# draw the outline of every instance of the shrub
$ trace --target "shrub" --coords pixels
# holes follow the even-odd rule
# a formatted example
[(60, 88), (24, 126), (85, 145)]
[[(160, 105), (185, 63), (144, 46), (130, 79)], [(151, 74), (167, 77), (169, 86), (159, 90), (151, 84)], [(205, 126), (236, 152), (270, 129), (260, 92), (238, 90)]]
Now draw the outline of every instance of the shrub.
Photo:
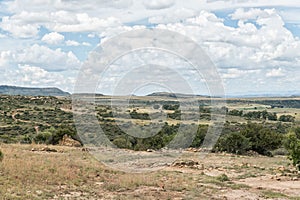
[(284, 156), (288, 155), (288, 152), (286, 148), (280, 147), (282, 148), (277, 149), (273, 151), (272, 152), (272, 153), (275, 157), (277, 155)]
[(197, 132), (191, 145), (191, 147), (192, 147), (196, 148), (201, 146), (205, 138), (208, 128), (208, 126), (201, 126), (201, 124), (198, 128)]
[(55, 145), (59, 143), (59, 141), (64, 137), (62, 136), (67, 135), (74, 139), (78, 141), (81, 142), (80, 139), (76, 133), (75, 129), (72, 126), (62, 125), (60, 127), (56, 128), (52, 127), (45, 130), (35, 135), (34, 140), (36, 143), (51, 144)]
[(280, 134), (269, 128), (263, 126), (259, 124), (250, 123), (246, 125), (246, 127), (240, 132), (247, 138), (248, 138), (251, 145), (250, 149), (260, 154), (269, 156), (272, 155), (270, 151), (274, 150), (278, 148), (282, 145), (282, 141), (283, 137), (282, 134)]
[(288, 133), (285, 139), (284, 145), (287, 150), (288, 150), (289, 158), (291, 160), (292, 160), (294, 166), (300, 171), (300, 137), (294, 132)]
[(156, 104), (154, 106), (153, 104), (153, 109), (157, 109), (156, 110), (160, 108), (160, 105)]
[(119, 148), (128, 148), (128, 149), (132, 148), (132, 146), (131, 142), (126, 139), (125, 137), (121, 136), (119, 137), (118, 137), (113, 140), (113, 144), (117, 146)]
[(230, 181), (229, 177), (225, 174), (222, 174), (218, 176), (217, 175), (216, 179), (222, 182)]
[(228, 113), (229, 115), (238, 116), (242, 116), (243, 115), (243, 111), (241, 110), (242, 111), (234, 109), (232, 111), (231, 109)]
[(0, 163), (2, 161), (4, 156), (1, 150), (0, 151)]
[(286, 122), (294, 122), (295, 121), (295, 117), (294, 117), (290, 115), (282, 115), (279, 117), (279, 121)]
[(49, 131), (50, 130), (45, 130), (45, 131), (38, 133), (34, 138), (35, 143), (38, 143), (47, 144), (51, 143), (52, 138), (52, 134), (54, 134)]
[(250, 148), (250, 144), (249, 139), (242, 135), (242, 134), (235, 132), (221, 136), (216, 145), (215, 148), (216, 151), (225, 151), (229, 153), (242, 154), (246, 153), (249, 148)]

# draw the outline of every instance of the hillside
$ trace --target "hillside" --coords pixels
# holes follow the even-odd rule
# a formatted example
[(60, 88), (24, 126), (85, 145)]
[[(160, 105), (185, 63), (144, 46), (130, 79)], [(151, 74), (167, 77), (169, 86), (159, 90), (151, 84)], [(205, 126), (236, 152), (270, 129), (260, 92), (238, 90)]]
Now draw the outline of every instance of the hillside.
[(65, 92), (59, 89), (54, 87), (44, 88), (33, 88), (25, 87), (9, 86), (4, 85), (0, 86), (0, 94), (11, 95), (15, 95), (34, 96), (66, 96), (71, 95), (67, 92)]
[(186, 98), (201, 97), (210, 97), (208, 96), (197, 95), (191, 94), (176, 93), (160, 92), (156, 92), (146, 95), (147, 96), (164, 97), (179, 98)]

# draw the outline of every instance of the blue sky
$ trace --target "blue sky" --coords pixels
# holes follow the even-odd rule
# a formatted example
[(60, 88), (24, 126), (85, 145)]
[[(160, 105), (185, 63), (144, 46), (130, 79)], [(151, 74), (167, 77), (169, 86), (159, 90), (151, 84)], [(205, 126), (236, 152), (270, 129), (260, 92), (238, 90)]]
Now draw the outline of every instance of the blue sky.
[[(127, 0), (89, 0), (85, 1), (73, 0), (39, 0), (35, 1), (23, 0), (17, 0), (7, 1), (0, 1), (0, 85), (10, 85), (40, 87), (58, 87), (69, 92), (73, 92), (78, 73), (81, 67), (86, 61), (90, 52), (94, 50), (97, 46), (120, 33), (137, 29), (156, 28), (178, 32), (190, 38), (199, 44), (215, 65), (221, 78), (227, 95), (254, 94), (280, 94), (285, 95), (300, 94), (300, 1), (258, 0), (212, 0), (208, 1), (204, 0), (143, 0), (139, 1)], [(200, 85), (196, 93), (208, 93)], [(108, 94), (112, 92), (104, 88), (97, 91)], [(203, 83), (193, 79), (195, 85)], [(170, 66), (173, 64), (167, 62), (163, 64)], [(121, 66), (126, 63), (117, 62)], [(102, 84), (110, 85), (109, 81)], [(130, 61), (125, 65), (131, 65)], [(139, 79), (143, 77), (131, 77)]]

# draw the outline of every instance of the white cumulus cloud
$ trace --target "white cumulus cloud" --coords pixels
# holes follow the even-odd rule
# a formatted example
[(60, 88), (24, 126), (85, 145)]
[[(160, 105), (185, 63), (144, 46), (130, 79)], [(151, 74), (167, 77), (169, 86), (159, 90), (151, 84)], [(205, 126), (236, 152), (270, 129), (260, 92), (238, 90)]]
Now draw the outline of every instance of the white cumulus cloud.
[(56, 32), (52, 32), (43, 36), (42, 41), (48, 44), (52, 45), (56, 45), (62, 42), (63, 40), (64, 42), (64, 37), (63, 35)]
[(285, 74), (283, 70), (281, 69), (283, 68), (279, 68), (277, 69), (273, 69), (266, 74), (267, 77), (281, 77), (285, 76)]
[(42, 46), (35, 44), (30, 47), (24, 49), (15, 53), (14, 57), (15, 57), (17, 62), (24, 65), (25, 64), (36, 66), (38, 66), (48, 71), (61, 71), (71, 69), (75, 69), (79, 67), (80, 66), (80, 62), (77, 58), (71, 51), (67, 52), (63, 52), (60, 48), (53, 50), (45, 46)]
[(72, 40), (68, 40), (65, 42), (67, 46), (91, 46), (91, 44), (87, 42), (82, 42), (82, 43)]
[(14, 84), (24, 86), (28, 86), (47, 87), (51, 86), (54, 87), (58, 87), (64, 90), (68, 91), (72, 91), (72, 86), (74, 83), (74, 78), (58, 72), (51, 72), (44, 70), (44, 69), (37, 66), (28, 65), (28, 64), (23, 65), (19, 64), (16, 70), (8, 70), (5, 75), (9, 77), (10, 81), (10, 84)]
[(173, 0), (144, 0), (144, 6), (148, 9), (163, 9), (168, 8), (174, 5), (175, 3), (175, 1)]

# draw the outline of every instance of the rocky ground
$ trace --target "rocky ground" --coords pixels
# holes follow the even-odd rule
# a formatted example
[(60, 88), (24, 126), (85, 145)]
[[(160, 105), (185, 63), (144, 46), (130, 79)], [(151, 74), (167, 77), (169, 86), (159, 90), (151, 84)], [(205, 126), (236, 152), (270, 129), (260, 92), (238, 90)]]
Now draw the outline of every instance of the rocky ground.
[[(108, 151), (78, 147), (27, 145), (15, 145), (1, 144), (0, 148), (4, 154), (4, 158), (0, 165), (0, 199), (300, 199), (300, 177), (285, 156), (266, 157), (257, 155), (247, 156), (240, 156), (228, 154), (204, 154), (193, 149), (177, 152), (163, 152), (166, 158), (168, 154), (170, 159), (159, 159), (160, 152), (151, 151), (145, 152), (118, 151), (112, 150)], [(146, 170), (133, 173), (138, 167)], [(106, 157), (100, 157), (101, 151)], [(152, 164), (158, 160), (160, 164)], [(131, 172), (123, 172), (130, 168)], [(105, 160), (104, 164), (98, 160)]]

